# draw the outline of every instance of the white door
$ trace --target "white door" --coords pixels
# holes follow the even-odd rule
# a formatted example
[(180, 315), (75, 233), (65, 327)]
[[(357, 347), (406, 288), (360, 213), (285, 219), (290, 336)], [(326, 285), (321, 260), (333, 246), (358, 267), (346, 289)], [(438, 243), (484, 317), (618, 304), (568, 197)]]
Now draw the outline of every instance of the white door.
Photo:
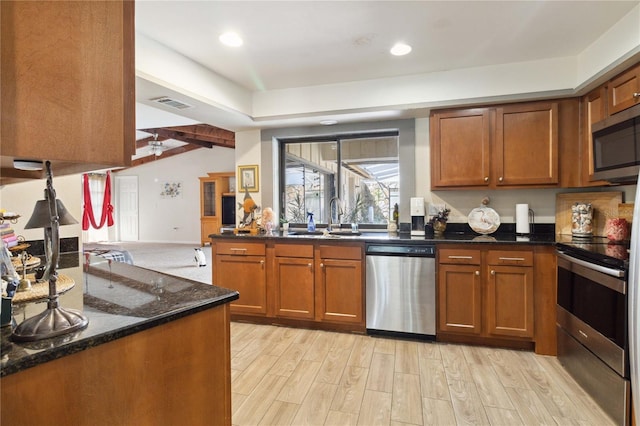
[(120, 241), (138, 241), (138, 176), (116, 176), (116, 204), (118, 232)]

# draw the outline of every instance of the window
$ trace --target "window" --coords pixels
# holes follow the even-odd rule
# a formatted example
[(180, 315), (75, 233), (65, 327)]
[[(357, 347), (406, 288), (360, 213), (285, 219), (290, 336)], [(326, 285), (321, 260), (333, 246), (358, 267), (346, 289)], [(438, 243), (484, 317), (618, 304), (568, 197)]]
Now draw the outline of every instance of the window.
[(386, 226), (399, 197), (398, 131), (381, 132), (289, 139), (280, 139), (281, 192), (282, 196), (280, 210), (285, 218), (293, 224), (306, 224), (308, 211), (313, 213), (316, 223), (327, 224), (331, 213), (332, 223), (357, 223), (364, 226), (377, 227)]

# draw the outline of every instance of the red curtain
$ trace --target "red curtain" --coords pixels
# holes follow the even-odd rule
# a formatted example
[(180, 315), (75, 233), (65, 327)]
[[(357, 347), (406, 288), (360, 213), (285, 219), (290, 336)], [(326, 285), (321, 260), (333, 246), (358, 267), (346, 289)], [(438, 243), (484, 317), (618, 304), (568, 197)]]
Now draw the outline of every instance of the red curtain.
[(113, 207), (111, 204), (111, 195), (110, 172), (107, 172), (103, 202), (100, 223), (96, 225), (91, 199), (91, 195), (89, 185), (89, 176), (86, 174), (83, 175), (83, 183), (84, 203), (82, 225), (82, 230), (88, 230), (90, 224), (96, 229), (102, 228), (106, 222), (108, 226), (112, 226), (114, 224), (113, 215)]

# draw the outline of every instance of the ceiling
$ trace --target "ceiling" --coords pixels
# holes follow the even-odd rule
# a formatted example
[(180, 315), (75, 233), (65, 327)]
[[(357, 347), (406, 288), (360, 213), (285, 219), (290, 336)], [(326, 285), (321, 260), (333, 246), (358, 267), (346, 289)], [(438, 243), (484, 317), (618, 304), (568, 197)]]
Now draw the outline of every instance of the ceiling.
[[(167, 1), (136, 0), (136, 33), (151, 39), (196, 62), (251, 93), (421, 74), (499, 64), (505, 64), (542, 59), (577, 56), (637, 5), (639, 1), (286, 1)], [(166, 107), (154, 107), (138, 104), (137, 128), (184, 125), (202, 122), (232, 130), (251, 120), (247, 117), (236, 117), (237, 123), (225, 124), (224, 117), (217, 118), (216, 107), (204, 105), (211, 110), (196, 116), (187, 111), (171, 114)], [(160, 93), (170, 95), (173, 89), (138, 80), (137, 99), (147, 99)], [(226, 30), (234, 30), (242, 36), (245, 44), (239, 48), (225, 47), (218, 42), (218, 36)], [(414, 48), (408, 56), (396, 57), (389, 54), (390, 48), (396, 41), (404, 41)], [(307, 120), (289, 121), (295, 125), (312, 123)], [(251, 123), (265, 127), (275, 123)]]

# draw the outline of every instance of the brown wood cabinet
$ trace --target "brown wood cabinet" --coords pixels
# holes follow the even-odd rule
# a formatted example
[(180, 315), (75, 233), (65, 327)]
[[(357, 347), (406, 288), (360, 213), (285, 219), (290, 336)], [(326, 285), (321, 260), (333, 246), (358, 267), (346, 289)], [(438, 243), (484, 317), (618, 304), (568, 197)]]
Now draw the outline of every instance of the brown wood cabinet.
[(526, 250), (488, 250), (486, 257), (487, 268), (486, 295), (486, 330), (489, 335), (500, 336), (510, 336), (528, 338), (534, 338), (534, 295), (533, 252)]
[(489, 108), (471, 109), (436, 112), (431, 115), (431, 183), (434, 188), (444, 187), (471, 186), (485, 187), (489, 185), (490, 173), (490, 157), (491, 117)]
[(37, 1), (1, 1), (1, 67), (0, 78), (2, 130), (1, 184), (44, 177), (44, 172), (26, 172), (13, 169), (13, 159), (38, 159), (51, 161), (54, 175), (61, 175), (105, 168), (130, 165), (135, 147), (134, 1), (117, 1), (63, 2)]
[(213, 284), (222, 287), (238, 291), (240, 295), (239, 299), (230, 304), (231, 314), (238, 313), (264, 316), (267, 314), (266, 267), (265, 244), (260, 242), (228, 241), (230, 242), (218, 242), (212, 246), (213, 262), (212, 266)]
[(363, 266), (364, 250), (363, 243), (338, 242), (329, 244), (323, 241), (307, 240), (290, 241), (258, 238), (246, 242), (240, 237), (212, 239), (213, 281), (215, 285), (235, 290), (240, 293), (240, 298), (231, 304), (232, 318), (259, 322), (278, 323), (293, 326), (318, 327), (329, 329), (361, 332), (365, 330), (364, 270)]
[[(433, 112), (430, 119), (431, 145), (431, 184), (433, 189), (478, 188), (556, 187), (559, 182), (559, 108), (557, 102), (533, 102), (494, 107)], [(575, 124), (577, 131), (577, 117)]]
[[(2, 378), (1, 395), (2, 406), (0, 421), (3, 425), (121, 425), (125, 424), (146, 425), (231, 425), (230, 320), (228, 305), (223, 305), (200, 312), (118, 339), (40, 364)], [(143, 390), (162, 389), (160, 393)]]
[(363, 246), (359, 244), (351, 246), (340, 244), (334, 245), (322, 245), (318, 246), (316, 285), (316, 305), (319, 321), (327, 321), (360, 324), (364, 324), (364, 285), (362, 261)]
[(235, 198), (235, 194), (228, 193), (229, 189), (229, 178), (234, 176), (234, 173), (208, 173), (208, 176), (199, 178), (200, 182), (200, 210), (201, 232), (201, 242), (203, 246), (211, 241), (208, 235), (220, 233), (220, 228), (223, 224), (223, 219), (222, 215), (223, 209), (223, 197), (228, 196)]
[(631, 107), (640, 103), (640, 64), (637, 64), (608, 82), (607, 86), (608, 114), (612, 115)]
[(582, 186), (597, 186), (606, 185), (607, 183), (603, 181), (598, 181), (593, 178), (594, 169), (592, 135), (592, 124), (602, 120), (608, 116), (607, 111), (607, 107), (606, 86), (601, 86), (583, 97), (581, 101), (581, 108), (582, 112), (581, 123), (581, 147), (580, 151), (581, 165), (581, 180)]
[(516, 338), (531, 341), (534, 336), (534, 281), (533, 252), (525, 248), (511, 249), (495, 249), (455, 247), (438, 249), (438, 333), (462, 334), (480, 337), (504, 339)]
[(313, 245), (307, 244), (274, 244), (275, 257), (273, 264), (273, 281), (275, 288), (274, 294), (275, 310), (275, 316), (287, 318), (298, 318), (314, 320), (315, 316), (315, 297), (314, 260)]

